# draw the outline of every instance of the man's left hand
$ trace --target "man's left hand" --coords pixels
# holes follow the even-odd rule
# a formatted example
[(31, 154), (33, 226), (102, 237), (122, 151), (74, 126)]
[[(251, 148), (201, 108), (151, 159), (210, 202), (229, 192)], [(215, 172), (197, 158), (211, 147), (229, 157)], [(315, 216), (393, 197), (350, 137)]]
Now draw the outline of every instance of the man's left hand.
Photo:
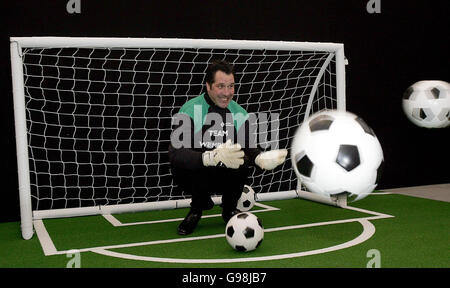
[(256, 158), (255, 160), (255, 164), (259, 166), (262, 169), (267, 170), (271, 170), (275, 168), (284, 162), (286, 158), (288, 152), (287, 149), (282, 149), (278, 150), (273, 150), (265, 152), (260, 153)]

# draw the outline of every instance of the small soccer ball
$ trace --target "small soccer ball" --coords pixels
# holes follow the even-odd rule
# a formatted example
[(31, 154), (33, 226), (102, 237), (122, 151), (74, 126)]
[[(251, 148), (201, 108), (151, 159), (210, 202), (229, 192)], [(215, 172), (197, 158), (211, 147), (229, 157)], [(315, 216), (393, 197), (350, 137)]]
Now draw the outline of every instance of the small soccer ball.
[(248, 185), (244, 185), (243, 191), (240, 198), (239, 199), (237, 205), (237, 209), (243, 212), (248, 211), (253, 207), (256, 201), (255, 200), (255, 193), (253, 189), (249, 186)]
[(246, 252), (254, 250), (259, 247), (262, 242), (264, 237), (264, 233), (263, 226), (261, 221), (258, 217), (251, 213), (247, 212), (243, 212), (233, 216), (228, 222), (225, 229), (225, 233), (227, 241), (235, 250), (239, 251)]
[(409, 120), (420, 127), (431, 128), (443, 128), (450, 125), (450, 85), (448, 82), (440, 81), (419, 81), (410, 86), (404, 93), (402, 103), (403, 110)]
[(354, 201), (362, 199), (371, 193), (377, 185), (381, 166), (383, 162), (383, 154), (381, 146), (374, 132), (361, 118), (350, 112), (330, 110), (315, 114), (308, 118), (297, 130), (291, 146), (291, 155), (292, 165), (297, 176), (309, 191), (327, 196), (346, 193), (349, 200)]

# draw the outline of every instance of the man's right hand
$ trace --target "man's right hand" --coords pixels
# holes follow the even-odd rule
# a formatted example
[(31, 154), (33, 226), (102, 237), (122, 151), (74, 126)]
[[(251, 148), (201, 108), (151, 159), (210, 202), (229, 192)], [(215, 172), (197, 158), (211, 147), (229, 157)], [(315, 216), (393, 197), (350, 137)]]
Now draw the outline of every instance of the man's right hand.
[(207, 151), (202, 154), (202, 158), (204, 166), (217, 166), (223, 165), (228, 168), (237, 169), (245, 162), (243, 158), (245, 154), (241, 149), (240, 144), (232, 144), (230, 139), (224, 143), (220, 145), (215, 149), (211, 151)]

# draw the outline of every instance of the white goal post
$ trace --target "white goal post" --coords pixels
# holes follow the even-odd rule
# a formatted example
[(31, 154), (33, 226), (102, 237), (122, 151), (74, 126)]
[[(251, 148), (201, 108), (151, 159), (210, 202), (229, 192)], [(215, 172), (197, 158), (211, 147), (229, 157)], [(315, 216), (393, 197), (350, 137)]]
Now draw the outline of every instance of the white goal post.
[[(343, 43), (327, 43), (235, 40), (127, 38), (32, 37), (11, 37), (10, 41), (21, 221), (22, 237), (29, 240), (33, 234), (33, 220), (37, 219), (184, 207), (189, 207), (189, 196), (178, 190), (172, 179), (166, 150), (170, 140), (171, 118), (186, 101), (204, 92), (204, 76), (207, 65), (214, 59), (224, 59), (233, 64), (236, 71), (236, 94), (234, 100), (251, 113), (266, 113), (265, 124), (264, 138), (259, 137), (259, 143), (288, 149), (295, 130), (310, 114), (326, 109), (345, 110), (345, 60)], [(253, 171), (248, 183), (256, 190), (258, 201), (292, 198), (303, 198), (339, 206), (341, 202), (302, 191), (288, 158), (286, 163), (272, 171)]]

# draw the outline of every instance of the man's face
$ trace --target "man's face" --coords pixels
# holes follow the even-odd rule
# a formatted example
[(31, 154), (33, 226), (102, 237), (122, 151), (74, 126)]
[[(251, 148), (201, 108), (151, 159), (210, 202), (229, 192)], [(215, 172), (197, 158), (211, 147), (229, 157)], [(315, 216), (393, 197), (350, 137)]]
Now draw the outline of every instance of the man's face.
[(231, 101), (234, 95), (234, 89), (235, 83), (233, 74), (226, 74), (220, 70), (215, 73), (214, 81), (212, 84), (206, 83), (208, 93), (210, 97), (215, 104), (221, 108), (226, 108)]

